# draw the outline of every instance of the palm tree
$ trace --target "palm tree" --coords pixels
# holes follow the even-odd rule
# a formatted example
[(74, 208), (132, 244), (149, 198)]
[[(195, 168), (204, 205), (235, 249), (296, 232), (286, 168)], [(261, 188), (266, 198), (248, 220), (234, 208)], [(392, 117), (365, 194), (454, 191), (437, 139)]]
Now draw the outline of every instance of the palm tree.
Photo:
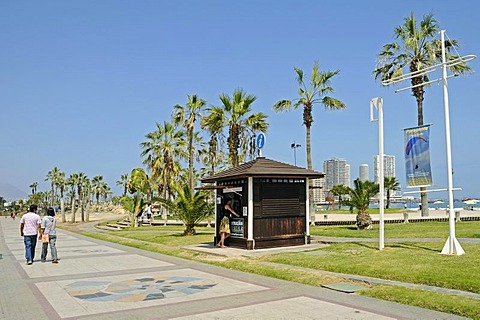
[[(400, 76), (405, 73), (413, 73), (441, 62), (442, 57), (441, 50), (441, 40), (435, 40), (439, 30), (438, 22), (434, 18), (432, 14), (425, 15), (418, 25), (413, 13), (410, 17), (406, 17), (403, 24), (394, 28), (394, 34), (396, 41), (384, 45), (378, 56), (378, 62), (374, 72), (375, 78), (384, 81)], [(423, 105), (425, 89), (425, 85), (421, 84), (429, 80), (426, 74), (418, 73), (418, 75), (411, 78), (412, 93), (416, 100), (417, 104), (417, 122), (418, 126), (424, 125), (423, 112)], [(459, 44), (457, 40), (448, 40), (444, 42), (447, 52), (447, 60), (458, 58), (459, 56), (448, 53)], [(456, 74), (463, 74), (472, 70), (464, 64), (458, 64), (449, 68)], [(422, 212), (422, 216), (428, 216), (428, 200), (426, 192), (421, 192)], [(425, 186), (419, 189), (425, 191)]]
[(90, 183), (90, 181), (86, 175), (82, 172), (79, 172), (77, 175), (78, 178), (77, 183), (77, 191), (79, 198), (79, 203), (81, 207), (81, 218), (82, 222), (85, 222), (85, 207), (84, 198), (85, 200), (84, 188), (86, 189)]
[(359, 179), (354, 180), (354, 181), (354, 189), (349, 188), (349, 192), (350, 198), (347, 202), (350, 206), (354, 207), (358, 210), (356, 220), (358, 229), (371, 229), (372, 221), (371, 217), (368, 213), (369, 204), (372, 197), (379, 193), (379, 185), (372, 182), (368, 180), (366, 181), (362, 181)]
[(184, 235), (193, 235), (196, 233), (195, 226), (200, 222), (211, 216), (214, 208), (213, 203), (208, 201), (209, 199), (209, 192), (199, 191), (193, 193), (189, 186), (185, 184), (182, 188), (180, 185), (175, 185), (174, 188), (176, 192), (176, 196), (174, 200), (168, 199), (158, 199), (162, 206), (166, 207), (168, 211), (173, 212), (176, 218), (184, 222), (185, 226)]
[(72, 212), (72, 216), (71, 223), (75, 223), (76, 199), (75, 197), (76, 193), (76, 189), (78, 182), (79, 179), (78, 174), (74, 173), (76, 174), (71, 174), (67, 180), (66, 181), (66, 185), (69, 186), (70, 190), (70, 196)]
[(58, 178), (58, 176), (60, 173), (60, 171), (58, 167), (54, 167), (51, 171), (48, 172), (45, 181), (46, 181), (50, 180), (51, 186), (51, 193), (50, 206), (52, 207), (54, 206), (55, 190), (55, 182)]
[(349, 194), (349, 189), (347, 186), (343, 185), (337, 185), (333, 186), (331, 190), (330, 190), (333, 195), (338, 197), (338, 209), (340, 209), (343, 203), (343, 201), (342, 196), (348, 194)]
[(36, 182), (32, 183), (29, 187), (30, 189), (31, 187), (32, 193), (33, 196), (36, 192), (38, 186), (38, 182)]
[(99, 186), (100, 195), (103, 197), (104, 202), (108, 202), (107, 201), (108, 196), (111, 194), (111, 189), (106, 182), (102, 182)]
[(326, 108), (332, 110), (344, 109), (347, 107), (343, 102), (326, 95), (335, 91), (330, 85), (330, 80), (339, 73), (340, 70), (323, 72), (319, 70), (319, 65), (316, 61), (312, 70), (311, 78), (308, 87), (304, 80), (304, 71), (298, 68), (293, 68), (297, 75), (297, 80), (299, 87), (298, 91), (300, 97), (293, 100), (280, 100), (274, 105), (273, 109), (278, 112), (288, 111), (292, 109), (295, 110), (301, 106), (303, 107), (303, 123), (306, 127), (307, 163), (308, 169), (312, 169), (311, 148), (311, 128), (313, 121), (313, 116), (312, 114), (314, 105), (320, 103)]
[(142, 168), (138, 168), (132, 170), (127, 186), (128, 191), (133, 197), (126, 196), (122, 197), (121, 201), (122, 205), (130, 214), (131, 219), (130, 219), (132, 227), (137, 227), (138, 225), (137, 217), (142, 210), (145, 201), (145, 197), (150, 191), (149, 179), (145, 172)]
[[(257, 132), (266, 132), (268, 128), (268, 124), (266, 121), (267, 115), (263, 113), (252, 113), (252, 105), (256, 98), (254, 95), (247, 95), (242, 89), (236, 89), (233, 93), (232, 97), (226, 94), (221, 94), (220, 99), (223, 105), (219, 107), (214, 106), (208, 109), (209, 115), (205, 118), (202, 126), (208, 128), (210, 132), (213, 132), (218, 135), (224, 128), (228, 128), (228, 136), (227, 141), (229, 153), (229, 161), (232, 166), (238, 166), (240, 161), (251, 149), (250, 140), (251, 142)], [(239, 149), (243, 152), (239, 155)]]
[(188, 143), (188, 154), (189, 170), (188, 183), (192, 191), (195, 187), (194, 174), (194, 153), (195, 149), (194, 140), (195, 122), (199, 116), (201, 118), (201, 113), (206, 103), (206, 101), (200, 98), (195, 94), (188, 97), (188, 101), (185, 107), (178, 105), (174, 106), (174, 109), (172, 117), (173, 120), (176, 125), (181, 125), (185, 126)]
[(116, 181), (116, 185), (118, 186), (122, 186), (123, 188), (123, 192), (122, 196), (125, 196), (127, 192), (127, 185), (129, 177), (128, 174), (123, 174), (120, 176), (120, 180)]
[[(334, 92), (334, 88), (330, 86), (330, 82), (333, 77), (339, 74), (340, 70), (326, 72), (320, 71), (318, 62), (315, 61), (312, 72), (309, 84), (305, 83), (303, 70), (298, 68), (294, 68), (297, 78), (299, 98), (291, 100), (281, 100), (276, 103), (273, 108), (277, 112), (288, 111), (292, 109), (295, 110), (301, 106), (303, 107), (303, 123), (306, 128), (306, 141), (307, 163), (307, 168), (312, 170), (311, 145), (311, 127), (314, 120), (312, 114), (314, 105), (319, 104), (323, 105), (326, 109), (333, 110), (338, 110), (345, 109), (346, 105), (342, 101), (335, 99), (328, 95)], [(314, 221), (313, 198), (313, 188), (310, 188), (310, 203), (312, 219), (312, 224)], [(314, 186), (312, 180), (310, 180), (310, 187)]]
[(103, 182), (103, 176), (94, 176), (92, 179), (92, 190), (95, 196), (97, 206), (99, 203), (100, 191), (100, 186)]
[(184, 132), (175, 125), (164, 121), (163, 125), (157, 123), (157, 130), (146, 134), (147, 141), (140, 143), (142, 149), (141, 156), (145, 157), (143, 162), (151, 171), (151, 181), (159, 180), (159, 192), (165, 197), (171, 193), (171, 184), (180, 171), (180, 167), (178, 163), (178, 158), (186, 158), (185, 145)]
[(56, 177), (55, 182), (56, 190), (58, 190), (60, 194), (60, 209), (61, 213), (62, 221), (64, 224), (66, 222), (65, 211), (64, 197), (65, 187), (66, 182), (65, 181), (65, 172), (59, 172), (58, 176)]
[(216, 172), (216, 168), (224, 161), (224, 153), (220, 147), (223, 143), (223, 137), (222, 133), (223, 127), (223, 123), (220, 121), (214, 121), (213, 117), (205, 117), (201, 119), (201, 123), (202, 129), (206, 130), (208, 134), (209, 139), (208, 143), (208, 149), (207, 147), (200, 151), (200, 152), (204, 166), (209, 168), (205, 171), (205, 175), (212, 175)]
[(387, 201), (386, 208), (388, 209), (390, 206), (390, 201), (391, 191), (400, 190), (400, 185), (398, 180), (394, 177), (384, 177), (384, 188), (386, 191)]

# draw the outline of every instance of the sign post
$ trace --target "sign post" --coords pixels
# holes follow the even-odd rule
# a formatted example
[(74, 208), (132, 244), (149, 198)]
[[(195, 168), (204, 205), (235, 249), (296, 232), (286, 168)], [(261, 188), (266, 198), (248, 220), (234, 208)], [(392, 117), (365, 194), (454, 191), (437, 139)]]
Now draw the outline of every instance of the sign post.
[(258, 149), (259, 149), (260, 157), (262, 157), (262, 150), (260, 150), (264, 147), (266, 140), (265, 134), (261, 133), (257, 136), (256, 140), (256, 144)]

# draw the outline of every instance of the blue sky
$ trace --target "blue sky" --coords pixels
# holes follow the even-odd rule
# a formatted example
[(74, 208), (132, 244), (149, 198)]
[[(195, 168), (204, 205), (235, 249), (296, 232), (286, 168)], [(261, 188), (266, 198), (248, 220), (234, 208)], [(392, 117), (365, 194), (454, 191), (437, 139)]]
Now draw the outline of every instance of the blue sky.
[[(419, 20), (424, 14), (433, 13), (449, 37), (461, 41), (460, 54), (480, 54), (480, 46), (477, 19), (480, 14), (479, 5), (473, 1), (465, 9), (450, 1), (216, 1), (104, 1), (0, 1), (0, 60), (1, 64), (0, 77), (0, 181), (12, 184), (28, 192), (30, 183), (38, 181), (42, 190), (49, 187), (44, 181), (46, 173), (56, 165), (68, 174), (82, 171), (90, 177), (101, 174), (117, 193), (115, 182), (121, 175), (141, 165), (139, 144), (147, 133), (155, 129), (155, 122), (169, 120), (173, 105), (186, 103), (188, 94), (197, 94), (211, 105), (219, 105), (219, 93), (231, 93), (237, 87), (257, 96), (253, 110), (267, 113), (270, 126), (263, 155), (269, 158), (293, 164), (292, 141), (303, 145), (297, 151), (297, 165), (306, 166), (305, 135), (301, 110), (282, 114), (273, 113), (272, 106), (277, 100), (296, 97), (297, 89), (293, 67), (302, 68), (309, 75), (314, 61), (319, 61), (322, 70), (340, 70), (340, 74), (333, 80), (334, 96), (347, 104), (348, 110), (332, 112), (316, 106), (312, 131), (312, 151), (314, 168), (321, 171), (323, 161), (335, 157), (346, 159), (351, 166), (352, 179), (357, 177), (359, 164), (368, 163), (372, 177), (373, 157), (378, 151), (378, 126), (369, 121), (369, 100), (378, 96), (384, 98), (385, 153), (396, 156), (397, 177), (404, 187), (403, 128), (416, 126), (416, 103), (410, 92), (394, 93), (394, 88), (383, 88), (371, 74), (383, 44), (393, 41), (393, 28), (413, 11)], [(478, 74), (449, 80), (454, 179), (455, 186), (463, 188), (456, 196), (480, 197), (480, 150), (478, 146), (480, 111), (477, 98), (480, 86)], [(446, 187), (446, 160), (442, 85), (435, 84), (426, 90), (424, 105), (424, 122), (432, 124), (430, 141), (433, 181), (440, 187)], [(476, 60), (469, 65), (477, 71), (480, 63)]]

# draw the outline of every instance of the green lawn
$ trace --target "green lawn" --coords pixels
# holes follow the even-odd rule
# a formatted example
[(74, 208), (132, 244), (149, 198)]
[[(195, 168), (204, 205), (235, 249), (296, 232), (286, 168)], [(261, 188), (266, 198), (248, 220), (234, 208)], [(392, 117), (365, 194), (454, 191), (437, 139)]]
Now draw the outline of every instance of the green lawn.
[[(392, 224), (386, 223), (384, 229), (385, 239), (392, 238), (447, 238), (449, 234), (449, 226), (448, 222), (417, 222), (419, 223), (397, 224)], [(356, 225), (330, 226), (312, 226), (309, 233), (314, 236), (342, 237), (353, 238), (379, 238), (379, 225), (375, 224), (371, 230), (357, 230)], [(480, 221), (464, 221), (455, 224), (457, 238), (480, 238)]]
[(444, 243), (409, 243), (387, 244), (384, 250), (378, 251), (377, 244), (361, 243), (339, 243), (320, 250), (327, 253), (320, 255), (301, 253), (287, 253), (265, 256), (261, 260), (303, 267), (313, 269), (360, 275), (419, 284), (423, 284), (472, 292), (480, 293), (480, 277), (474, 275), (480, 275), (480, 245), (474, 244), (462, 244), (466, 254), (461, 256), (439, 255)]
[[(354, 274), (419, 284), (423, 284), (480, 293), (480, 244), (461, 243), (466, 254), (461, 256), (448, 256), (439, 254), (444, 244), (444, 240), (432, 243), (411, 242), (405, 243), (386, 243), (386, 248), (379, 252), (377, 243), (344, 243), (334, 244), (320, 250), (322, 254), (308, 253), (285, 253), (248, 259), (230, 259), (226, 261), (212, 260), (208, 255), (181, 249), (184, 245), (207, 243), (213, 240), (213, 228), (196, 228), (198, 234), (194, 236), (182, 236), (183, 226), (155, 227), (145, 226), (121, 231), (85, 234), (94, 237), (142, 249), (217, 265), (232, 269), (318, 286), (345, 280), (320, 274), (316, 270), (324, 270), (341, 273)], [(480, 320), (480, 304), (478, 300), (414, 289), (393, 286), (373, 285), (359, 294), (449, 313)], [(421, 238), (436, 238), (445, 239), (448, 235), (448, 222), (424, 222), (426, 223), (385, 224), (385, 237), (400, 238), (416, 237)], [(349, 226), (315, 226), (310, 230), (313, 235), (378, 238), (378, 224), (374, 230), (357, 230)], [(456, 224), (457, 237), (480, 238), (480, 222), (462, 222)], [(267, 264), (271, 262), (307, 268), (311, 271), (275, 267)]]

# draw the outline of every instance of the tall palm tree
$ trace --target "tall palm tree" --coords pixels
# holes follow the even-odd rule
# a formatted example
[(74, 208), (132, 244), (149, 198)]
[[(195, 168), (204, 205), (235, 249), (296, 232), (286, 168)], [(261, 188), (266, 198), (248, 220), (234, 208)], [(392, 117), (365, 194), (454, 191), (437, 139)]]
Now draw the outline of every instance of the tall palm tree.
[(165, 122), (162, 124), (157, 123), (157, 130), (149, 133), (145, 137), (148, 139), (140, 144), (142, 149), (141, 156), (145, 157), (143, 162), (151, 171), (151, 180), (159, 180), (159, 192), (165, 197), (171, 193), (171, 185), (181, 169), (177, 161), (181, 158), (186, 158), (187, 154), (185, 151), (186, 144), (184, 131), (179, 129), (175, 124)]
[[(413, 73), (438, 63), (442, 61), (441, 46), (441, 40), (433, 39), (437, 36), (439, 29), (438, 22), (434, 18), (432, 14), (425, 15), (418, 25), (413, 13), (411, 13), (410, 17), (406, 17), (403, 24), (394, 28), (394, 33), (395, 41), (384, 45), (378, 56), (378, 62), (374, 72), (375, 78), (383, 81), (391, 79), (406, 73)], [(429, 80), (426, 74), (418, 73), (418, 75), (411, 78), (412, 94), (415, 98), (417, 103), (417, 123), (419, 127), (424, 124), (423, 107), (425, 88), (422, 84)], [(445, 40), (445, 46), (447, 53), (447, 60), (458, 58), (458, 56), (449, 53), (454, 47), (458, 45), (458, 41), (454, 40)], [(422, 216), (428, 216), (428, 202), (427, 193), (421, 191), (422, 212)], [(456, 74), (463, 74), (472, 70), (464, 64), (459, 64), (449, 68)], [(424, 191), (427, 189), (423, 187), (419, 190)]]
[[(274, 105), (273, 109), (278, 112), (293, 110), (303, 106), (303, 123), (306, 128), (306, 141), (307, 163), (307, 168), (312, 170), (311, 145), (311, 128), (313, 121), (313, 107), (317, 104), (323, 105), (326, 109), (333, 110), (338, 110), (345, 109), (346, 105), (341, 101), (328, 95), (335, 91), (330, 85), (331, 79), (335, 76), (339, 74), (340, 70), (332, 71), (320, 71), (319, 63), (315, 61), (312, 71), (311, 77), (308, 83), (305, 82), (303, 69), (293, 68), (297, 76), (297, 82), (299, 86), (298, 93), (300, 97), (292, 100), (280, 100)], [(314, 222), (313, 197), (313, 181), (310, 180), (310, 198), (311, 217), (312, 223)]]
[(74, 173), (76, 174), (71, 174), (67, 180), (66, 181), (66, 185), (69, 186), (70, 190), (69, 195), (70, 193), (72, 213), (71, 223), (75, 223), (76, 201), (76, 189), (78, 182), (79, 179), (78, 174)]
[(394, 177), (384, 177), (384, 189), (386, 190), (386, 194), (387, 200), (386, 207), (387, 209), (390, 208), (390, 203), (391, 191), (400, 190), (400, 184), (398, 180)]
[(92, 179), (92, 190), (95, 196), (97, 206), (99, 203), (100, 191), (100, 186), (103, 182), (103, 176), (94, 176)]
[(106, 182), (102, 182), (99, 186), (100, 195), (103, 197), (104, 202), (106, 202), (108, 197), (111, 192), (111, 189)]
[(85, 222), (85, 205), (84, 201), (85, 197), (84, 189), (86, 189), (90, 183), (89, 179), (88, 178), (83, 172), (80, 172), (76, 175), (78, 176), (77, 185), (77, 193), (79, 197), (79, 203), (81, 207), (81, 218), (82, 222)]
[(47, 173), (45, 181), (51, 180), (50, 181), (51, 185), (51, 189), (50, 206), (52, 207), (54, 206), (55, 192), (55, 182), (58, 178), (58, 176), (60, 173), (60, 171), (58, 167), (54, 167), (52, 170)]
[(188, 183), (191, 190), (194, 190), (195, 185), (194, 176), (194, 157), (195, 147), (194, 143), (195, 121), (200, 117), (205, 105), (206, 105), (206, 101), (200, 98), (195, 94), (188, 97), (188, 101), (185, 107), (178, 105), (174, 106), (172, 117), (173, 120), (176, 125), (182, 125), (186, 128), (186, 132), (188, 143), (188, 156), (189, 170)]
[(312, 71), (311, 78), (308, 84), (305, 82), (303, 69), (293, 68), (297, 75), (297, 77), (299, 98), (291, 100), (281, 100), (276, 103), (273, 108), (275, 111), (280, 112), (292, 110), (295, 110), (300, 107), (303, 107), (303, 123), (306, 128), (306, 137), (307, 163), (308, 169), (312, 169), (311, 148), (311, 128), (313, 121), (313, 116), (312, 114), (314, 105), (321, 104), (326, 108), (332, 110), (344, 109), (347, 107), (343, 102), (326, 95), (334, 92), (334, 89), (330, 86), (330, 82), (333, 77), (339, 74), (339, 70), (326, 72), (320, 71), (318, 62), (315, 62)]
[(116, 181), (116, 185), (118, 186), (122, 186), (123, 188), (123, 192), (122, 196), (125, 196), (127, 192), (127, 185), (129, 177), (128, 174), (123, 174), (120, 176), (120, 180)]
[[(229, 161), (232, 166), (238, 166), (240, 161), (250, 150), (251, 146), (249, 142), (254, 138), (256, 132), (266, 132), (268, 128), (268, 124), (266, 121), (267, 115), (263, 113), (252, 113), (252, 105), (256, 98), (254, 95), (249, 95), (241, 89), (236, 89), (231, 97), (226, 94), (221, 94), (220, 98), (222, 105), (218, 107), (214, 106), (208, 109), (209, 114), (203, 122), (203, 126), (218, 134), (225, 128), (228, 128), (228, 134), (227, 141), (229, 153)], [(239, 149), (242, 151), (239, 157)]]
[(368, 180), (366, 181), (361, 181), (359, 178), (354, 181), (354, 189), (349, 188), (350, 199), (348, 200), (348, 204), (358, 210), (357, 215), (357, 227), (360, 229), (371, 229), (372, 220), (368, 212), (370, 200), (373, 197), (379, 192), (379, 185), (372, 182)]
[(223, 127), (223, 123), (220, 121), (215, 121), (212, 116), (207, 117), (202, 117), (201, 122), (202, 129), (206, 130), (208, 134), (209, 139), (207, 143), (209, 147), (205, 147), (201, 152), (202, 161), (205, 167), (208, 167), (208, 170), (205, 170), (205, 175), (213, 175), (216, 171), (217, 166), (224, 162), (224, 153), (220, 147), (223, 143), (224, 138), (222, 134)]
[(65, 211), (64, 197), (65, 187), (66, 182), (65, 181), (65, 172), (59, 172), (59, 173), (54, 182), (57, 190), (59, 191), (60, 207), (61, 216), (62, 218), (62, 222), (64, 223), (66, 222)]
[(35, 194), (38, 186), (38, 182), (35, 182), (33, 183), (28, 187), (31, 188), (32, 194), (33, 195)]

